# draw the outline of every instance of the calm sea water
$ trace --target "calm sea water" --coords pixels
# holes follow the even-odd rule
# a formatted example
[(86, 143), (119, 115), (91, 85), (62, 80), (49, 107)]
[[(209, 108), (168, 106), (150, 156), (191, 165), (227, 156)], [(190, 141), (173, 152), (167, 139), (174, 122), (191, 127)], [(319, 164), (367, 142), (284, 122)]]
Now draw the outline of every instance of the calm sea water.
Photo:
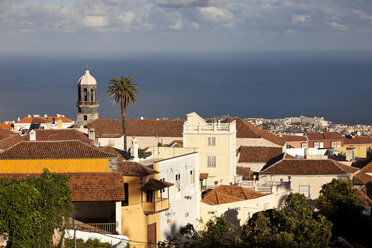
[(248, 117), (278, 118), (301, 115), (312, 116), (323, 116), (327, 119), (335, 122), (372, 124), (372, 52), (220, 52), (164, 53), (95, 54), (39, 54), (27, 55), (5, 54), (0, 55), (0, 120), (12, 120), (28, 114), (64, 114), (72, 119), (76, 118), (77, 80), (84, 74), (86, 63), (98, 83), (98, 95), (101, 105), (99, 109), (101, 118), (115, 118), (120, 117), (119, 105), (112, 105), (106, 93), (109, 79), (131, 74), (135, 79), (139, 87), (138, 102), (128, 108), (129, 118), (154, 118), (159, 117), (184, 118), (186, 113), (194, 111), (204, 117), (229, 114), (233, 116)]

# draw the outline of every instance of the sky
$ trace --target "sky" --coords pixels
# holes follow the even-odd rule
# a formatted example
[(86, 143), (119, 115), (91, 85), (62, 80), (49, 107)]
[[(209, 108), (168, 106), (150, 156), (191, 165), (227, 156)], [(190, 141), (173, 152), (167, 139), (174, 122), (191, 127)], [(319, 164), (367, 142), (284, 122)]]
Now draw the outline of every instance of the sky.
[(292, 50), (372, 50), (372, 0), (366, 0), (62, 0), (0, 0), (0, 52), (90, 52), (167, 51), (246, 51), (277, 50), (281, 51)]

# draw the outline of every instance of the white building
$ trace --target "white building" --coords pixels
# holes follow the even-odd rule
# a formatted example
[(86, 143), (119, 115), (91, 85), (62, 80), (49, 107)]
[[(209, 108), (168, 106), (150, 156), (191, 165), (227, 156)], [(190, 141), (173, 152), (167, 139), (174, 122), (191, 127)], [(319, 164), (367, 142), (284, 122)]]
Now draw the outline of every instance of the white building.
[(14, 123), (14, 131), (18, 132), (19, 131), (23, 130), (27, 131), (33, 129), (65, 129), (73, 126), (75, 123), (74, 121), (70, 119), (65, 117), (64, 115), (56, 114), (56, 116), (49, 116), (45, 114), (45, 115), (42, 116), (38, 115), (28, 115), (28, 116), (21, 119), (19, 118), (17, 122)]
[(231, 184), (235, 182), (236, 170), (236, 126), (235, 121), (228, 123), (207, 123), (205, 120), (195, 113), (189, 113), (183, 127), (183, 146), (186, 148), (197, 148), (199, 152), (199, 167), (201, 173), (208, 173), (208, 178), (206, 181), (206, 185), (210, 185)]
[[(169, 189), (169, 209), (160, 213), (160, 217), (161, 239), (164, 240), (169, 236), (174, 236), (179, 230), (181, 226), (184, 226), (190, 223), (197, 229), (199, 225), (200, 213), (200, 199), (199, 174), (199, 158), (198, 153), (194, 151), (194, 149), (163, 147), (152, 147), (153, 159), (148, 162), (142, 160), (141, 163), (145, 164), (149, 163), (155, 170), (159, 171), (159, 179), (174, 184), (174, 186), (164, 190), (163, 194), (167, 194)], [(178, 154), (175, 156), (172, 154)]]

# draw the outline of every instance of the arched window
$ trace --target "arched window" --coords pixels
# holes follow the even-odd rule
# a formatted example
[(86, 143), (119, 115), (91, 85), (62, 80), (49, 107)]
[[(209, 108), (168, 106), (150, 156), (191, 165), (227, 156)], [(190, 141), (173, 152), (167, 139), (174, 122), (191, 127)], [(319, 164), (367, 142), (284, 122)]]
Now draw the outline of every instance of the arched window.
[(83, 90), (84, 101), (87, 101), (88, 97), (87, 94), (87, 90), (85, 87)]
[(93, 103), (94, 99), (94, 91), (95, 90), (91, 89), (91, 95), (90, 93), (91, 97), (91, 100)]

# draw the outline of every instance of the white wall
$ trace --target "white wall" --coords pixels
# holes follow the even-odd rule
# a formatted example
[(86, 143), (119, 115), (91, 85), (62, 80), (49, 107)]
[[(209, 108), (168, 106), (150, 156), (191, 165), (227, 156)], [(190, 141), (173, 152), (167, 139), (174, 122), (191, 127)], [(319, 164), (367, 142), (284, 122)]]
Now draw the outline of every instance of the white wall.
[[(172, 234), (172, 232), (178, 232), (180, 227), (190, 223), (196, 228), (198, 228), (200, 216), (200, 198), (199, 175), (199, 171), (198, 164), (199, 160), (198, 153), (191, 153), (193, 154), (184, 155), (179, 157), (167, 159), (159, 162), (159, 179), (164, 179), (168, 182), (174, 183), (175, 185), (169, 188), (169, 210), (160, 213), (161, 240), (165, 240), (168, 234)], [(180, 174), (181, 191), (177, 190), (175, 178), (176, 174)], [(194, 171), (195, 183), (191, 185), (190, 171)], [(167, 198), (167, 189), (163, 194)]]

